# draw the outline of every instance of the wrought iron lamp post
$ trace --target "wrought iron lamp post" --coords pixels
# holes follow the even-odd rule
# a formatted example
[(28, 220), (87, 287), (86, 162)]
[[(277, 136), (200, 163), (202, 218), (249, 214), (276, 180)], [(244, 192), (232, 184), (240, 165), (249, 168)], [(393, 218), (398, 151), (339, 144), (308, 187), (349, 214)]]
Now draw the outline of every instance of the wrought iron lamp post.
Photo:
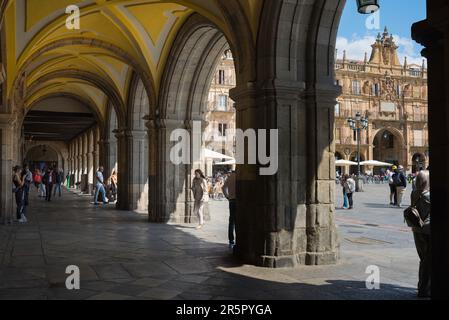
[(360, 186), (361, 170), (360, 160), (361, 154), (361, 132), (362, 130), (366, 130), (368, 128), (369, 122), (368, 118), (362, 117), (359, 111), (354, 118), (349, 118), (347, 121), (351, 129), (356, 133), (357, 141), (357, 171), (356, 188), (356, 192), (360, 192), (363, 191)]

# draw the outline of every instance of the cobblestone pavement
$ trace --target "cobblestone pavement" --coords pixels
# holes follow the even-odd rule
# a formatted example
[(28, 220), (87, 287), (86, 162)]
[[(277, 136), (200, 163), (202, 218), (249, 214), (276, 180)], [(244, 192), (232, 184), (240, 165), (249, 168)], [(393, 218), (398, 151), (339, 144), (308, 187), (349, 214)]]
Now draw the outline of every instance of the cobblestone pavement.
[[(147, 223), (145, 215), (118, 211), (110, 207), (93, 208), (88, 197), (66, 192), (61, 199), (47, 203), (36, 197), (32, 199), (30, 223), (26, 225), (0, 226), (0, 299), (217, 299), (415, 299), (418, 263), (411, 232), (404, 227), (402, 211), (385, 205), (389, 186), (367, 186), (366, 192), (355, 195), (356, 207), (354, 211), (336, 210), (336, 218), (341, 236), (341, 260), (339, 265), (270, 270), (241, 264), (234, 260), (227, 246), (226, 235), (227, 201), (211, 201), (212, 220), (203, 230), (197, 231), (193, 225), (164, 225)], [(65, 286), (67, 265), (77, 265), (81, 271), (81, 290), (69, 291)], [(366, 268), (374, 264), (380, 268), (381, 285), (380, 290), (366, 290)], [(337, 202), (341, 204), (341, 196), (337, 193)]]

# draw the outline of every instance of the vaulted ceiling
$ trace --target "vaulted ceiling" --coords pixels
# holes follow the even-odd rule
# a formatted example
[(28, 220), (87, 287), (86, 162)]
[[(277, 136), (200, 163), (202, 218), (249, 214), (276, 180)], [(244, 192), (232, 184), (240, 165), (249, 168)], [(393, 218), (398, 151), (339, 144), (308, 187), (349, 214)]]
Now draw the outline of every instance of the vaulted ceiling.
[[(126, 1), (110, 0), (88, 0), (84, 1), (62, 0), (16, 0), (14, 1), (2, 1), (2, 23), (5, 52), (3, 64), (6, 68), (6, 92), (8, 97), (13, 96), (19, 83), (24, 90), (23, 99), (26, 107), (30, 108), (44, 99), (58, 94), (80, 97), (88, 104), (94, 106), (99, 117), (106, 118), (107, 100), (112, 96), (125, 103), (132, 73), (135, 72), (147, 75), (153, 92), (158, 92), (164, 68), (173, 42), (182, 24), (192, 13), (196, 12), (211, 20), (227, 36), (231, 27), (225, 18), (222, 7), (225, 0), (130, 0)], [(257, 31), (260, 11), (263, 0), (234, 0), (239, 2), (241, 8), (246, 16), (249, 27), (255, 35)], [(67, 16), (66, 7), (75, 4), (81, 9), (80, 30), (69, 30), (66, 26)]]

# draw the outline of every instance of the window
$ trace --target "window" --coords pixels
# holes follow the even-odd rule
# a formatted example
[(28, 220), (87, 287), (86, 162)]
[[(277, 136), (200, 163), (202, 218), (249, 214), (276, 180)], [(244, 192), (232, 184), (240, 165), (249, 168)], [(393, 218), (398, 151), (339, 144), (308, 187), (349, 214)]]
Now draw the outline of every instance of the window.
[(355, 95), (360, 95), (361, 93), (361, 86), (359, 81), (352, 81), (352, 93)]
[(226, 137), (226, 133), (228, 126), (227, 124), (220, 123), (219, 126), (219, 136), (222, 137)]
[(373, 95), (376, 96), (380, 96), (380, 85), (377, 83), (373, 85)]
[(225, 70), (219, 70), (219, 83), (220, 85), (224, 85), (225, 83)]
[(337, 103), (335, 106), (335, 116), (338, 117), (340, 116), (340, 108), (341, 110), (340, 105), (340, 103)]
[(221, 95), (220, 94), (219, 99), (218, 109), (222, 111), (226, 111), (227, 110), (228, 102), (228, 96), (226, 95)]
[(402, 90), (401, 85), (397, 85), (397, 96), (400, 97), (401, 97), (402, 93)]
[(414, 130), (414, 146), (418, 147), (422, 147), (424, 146), (423, 131), (421, 130)]

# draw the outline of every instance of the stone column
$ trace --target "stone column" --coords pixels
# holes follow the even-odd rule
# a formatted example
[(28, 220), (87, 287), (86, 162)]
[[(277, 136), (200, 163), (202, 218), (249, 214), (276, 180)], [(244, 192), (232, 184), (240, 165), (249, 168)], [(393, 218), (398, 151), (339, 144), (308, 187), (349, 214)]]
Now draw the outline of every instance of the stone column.
[(13, 152), (12, 148), (14, 136), (13, 135), (13, 129), (11, 126), (11, 120), (9, 116), (4, 115), (0, 115), (0, 156), (1, 154), (0, 166), (0, 224), (6, 223), (7, 218), (10, 219), (14, 219), (13, 210), (14, 204), (13, 195), (11, 191), (11, 180), (13, 164)]
[[(131, 197), (130, 194), (130, 176), (132, 173), (132, 166), (129, 161), (129, 157), (128, 150), (131, 148), (128, 144), (128, 131), (125, 129), (118, 129), (113, 131), (114, 134), (117, 140), (117, 173), (118, 177), (117, 198), (117, 209), (122, 210), (129, 210), (130, 208)], [(110, 171), (106, 174), (109, 175)]]
[(77, 137), (74, 141), (74, 147), (75, 155), (74, 153), (75, 161), (75, 170), (74, 174), (75, 176), (74, 183), (74, 187), (76, 187), (76, 184), (79, 180), (79, 167), (80, 169), (79, 160), (79, 140)]
[(89, 131), (87, 136), (88, 140), (87, 157), (87, 164), (88, 184), (88, 189), (87, 193), (92, 194), (93, 189), (94, 171), (94, 135), (93, 130)]
[[(109, 140), (101, 139), (103, 140), (99, 140), (98, 145), (98, 153), (99, 151), (98, 159), (99, 163), (98, 167), (103, 166), (105, 170), (105, 172), (110, 172), (111, 170), (109, 166), (110, 143)], [(96, 170), (98, 169), (97, 167)]]
[(97, 126), (94, 130), (94, 139), (93, 143), (94, 151), (94, 176), (96, 171), (99, 168), (100, 164), (100, 148), (99, 144), (100, 140), (100, 133), (98, 128)]
[[(193, 223), (197, 222), (197, 217), (193, 216), (193, 201), (192, 197), (191, 186), (193, 175), (192, 169), (197, 167), (194, 165), (184, 164), (176, 165), (171, 161), (170, 156), (172, 148), (176, 143), (169, 140), (172, 132), (177, 129), (181, 129), (188, 130), (191, 125), (186, 126), (185, 122), (180, 120), (166, 119), (159, 119), (155, 121), (151, 120), (147, 121), (150, 161), (149, 166), (149, 191), (150, 197), (149, 218), (150, 222), (163, 223), (169, 222), (180, 223)], [(205, 208), (205, 219), (209, 219), (209, 213), (208, 208)]]
[[(237, 127), (244, 129), (278, 129), (278, 172), (274, 175), (261, 175), (259, 171), (263, 166), (247, 165), (239, 165), (237, 169), (238, 179), (237, 186), (238, 230), (237, 228), (238, 255), (248, 262), (267, 267), (290, 267), (300, 264), (314, 265), (335, 263), (338, 258), (338, 243), (334, 220), (334, 195), (335, 183), (333, 131), (334, 111), (338, 90), (334, 87), (306, 91), (303, 83), (291, 81), (267, 84), (258, 88), (252, 83), (232, 90), (232, 99), (236, 101), (237, 117)], [(266, 145), (270, 145), (268, 133)]]
[(429, 136), (430, 155), (432, 216), (431, 220), (432, 244), (432, 299), (449, 299), (449, 218), (449, 183), (449, 169), (448, 165), (449, 153), (449, 21), (447, 17), (449, 13), (449, 7), (441, 1), (427, 1), (428, 16), (427, 20), (414, 24), (412, 30), (414, 39), (427, 48), (422, 52), (428, 60)]
[(147, 211), (148, 209), (148, 153), (148, 136), (146, 131), (140, 130), (127, 131), (128, 157), (128, 162), (131, 166), (128, 168), (129, 172), (129, 179), (130, 197), (129, 210)]

